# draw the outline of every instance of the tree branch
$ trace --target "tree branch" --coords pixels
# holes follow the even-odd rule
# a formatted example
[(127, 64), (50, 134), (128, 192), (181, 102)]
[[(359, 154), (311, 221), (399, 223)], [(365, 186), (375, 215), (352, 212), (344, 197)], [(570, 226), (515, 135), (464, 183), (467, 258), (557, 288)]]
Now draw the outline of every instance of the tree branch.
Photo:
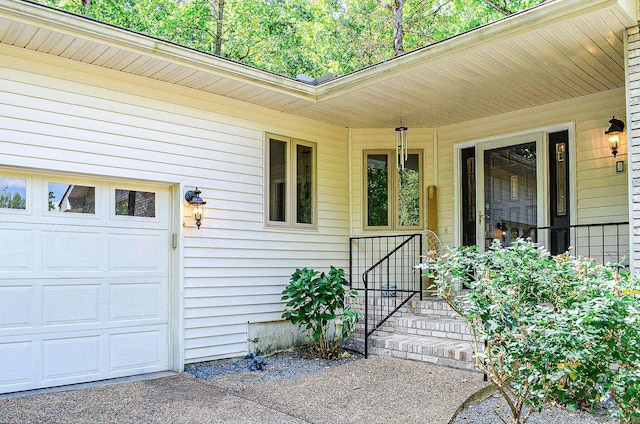
[(392, 11), (392, 5), (389, 3), (384, 2), (381, 0), (376, 0), (376, 2), (379, 6), (389, 10)]
[(492, 0), (484, 0), (485, 4), (486, 4), (493, 9), (505, 15), (505, 16), (512, 15), (514, 12), (499, 4), (496, 1)]

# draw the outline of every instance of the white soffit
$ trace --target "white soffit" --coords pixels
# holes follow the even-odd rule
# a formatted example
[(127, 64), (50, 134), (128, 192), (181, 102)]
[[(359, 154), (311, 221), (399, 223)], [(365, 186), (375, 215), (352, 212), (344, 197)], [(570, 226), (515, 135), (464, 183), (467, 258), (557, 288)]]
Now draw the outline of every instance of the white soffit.
[(412, 127), (438, 127), (613, 89), (624, 86), (624, 56), (623, 35), (625, 28), (635, 25), (635, 19), (627, 13), (629, 0), (555, 0), (528, 11), (323, 84), (317, 87), (163, 41), (21, 0), (0, 0), (0, 43), (60, 57), (236, 99), (273, 109), (341, 126), (371, 128), (395, 126), (401, 116), (404, 123)]

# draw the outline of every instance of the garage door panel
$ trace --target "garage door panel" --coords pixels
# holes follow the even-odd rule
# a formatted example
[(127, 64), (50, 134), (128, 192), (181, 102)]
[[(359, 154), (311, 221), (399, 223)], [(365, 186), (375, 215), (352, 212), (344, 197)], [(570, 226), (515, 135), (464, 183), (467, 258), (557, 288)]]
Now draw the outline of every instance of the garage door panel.
[(33, 242), (33, 230), (23, 229), (0, 228), (0, 274), (12, 271), (31, 271), (34, 265), (33, 254), (34, 243)]
[(96, 284), (91, 285), (63, 285), (59, 286), (49, 285), (45, 286), (42, 291), (43, 295), (43, 325), (47, 326), (64, 325), (86, 323), (99, 323), (101, 320), (101, 286)]
[(166, 341), (167, 337), (167, 326), (161, 326), (161, 327), (144, 331), (113, 333), (110, 338), (110, 350), (109, 355), (111, 372), (120, 372), (135, 369), (147, 369), (150, 371), (168, 368), (168, 354)]
[(149, 319), (161, 319), (166, 316), (166, 311), (161, 306), (165, 301), (165, 297), (160, 282), (147, 282), (143, 283), (119, 284), (110, 285), (110, 321), (134, 320)]
[(101, 372), (101, 352), (103, 349), (101, 345), (101, 337), (97, 335), (92, 336), (44, 340), (43, 341), (43, 360), (44, 380), (48, 381), (64, 379), (81, 376), (88, 379), (92, 376), (99, 376)]
[(88, 232), (72, 231), (66, 227), (58, 231), (44, 231), (42, 236), (43, 242), (43, 271), (71, 270), (78, 271), (100, 271), (101, 267), (101, 257), (100, 252), (105, 250), (101, 242), (102, 238), (100, 232)]
[(166, 258), (166, 254), (161, 256), (161, 250), (166, 251), (164, 237), (167, 237), (165, 232), (162, 238), (160, 234), (147, 235), (133, 234), (111, 234), (109, 243), (110, 253), (110, 270), (117, 271), (159, 271), (167, 268), (167, 261), (161, 261), (161, 258)]
[(37, 376), (33, 376), (34, 367), (33, 367), (36, 354), (34, 350), (36, 342), (30, 341), (19, 341), (0, 343), (0, 392), (13, 390), (2, 390), (18, 386), (15, 390), (20, 390), (22, 386), (32, 384), (37, 380)]
[(34, 297), (34, 288), (26, 286), (8, 286), (2, 285), (0, 288), (0, 311), (3, 311), (0, 315), (0, 330), (4, 330), (31, 327), (34, 325), (35, 318), (33, 314), (34, 309), (32, 305)]

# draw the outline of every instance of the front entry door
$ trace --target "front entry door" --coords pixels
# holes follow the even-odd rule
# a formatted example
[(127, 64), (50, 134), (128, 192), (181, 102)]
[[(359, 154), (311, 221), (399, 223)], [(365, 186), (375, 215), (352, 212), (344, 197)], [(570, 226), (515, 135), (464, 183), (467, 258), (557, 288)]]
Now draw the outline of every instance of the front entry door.
[(540, 217), (545, 215), (541, 212), (544, 203), (540, 201), (544, 187), (541, 181), (543, 177), (540, 164), (540, 152), (542, 148), (539, 137), (528, 136), (528, 138), (481, 144), (477, 146), (477, 182), (476, 187), (477, 209), (477, 222), (476, 233), (478, 237), (477, 243), (481, 249), (487, 249), (496, 238), (504, 247), (517, 238), (526, 238), (532, 236), (532, 229), (540, 225)]
[(465, 246), (478, 245), (481, 251), (487, 249), (496, 238), (504, 247), (517, 238), (531, 238), (549, 249), (553, 255), (568, 250), (570, 234), (570, 189), (569, 130), (562, 130), (548, 133), (538, 133), (496, 141), (483, 142), (460, 150), (460, 243)]

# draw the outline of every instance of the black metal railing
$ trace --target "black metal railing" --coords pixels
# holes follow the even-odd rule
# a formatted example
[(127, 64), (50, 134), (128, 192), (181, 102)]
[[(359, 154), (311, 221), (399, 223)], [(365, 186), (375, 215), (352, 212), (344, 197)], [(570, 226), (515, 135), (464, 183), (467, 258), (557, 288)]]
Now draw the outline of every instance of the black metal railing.
[(364, 355), (368, 357), (368, 339), (378, 329), (400, 308), (405, 304), (418, 292), (422, 300), (422, 274), (414, 267), (419, 263), (422, 250), (422, 239), (421, 234), (367, 237), (355, 237), (350, 239), (350, 279), (351, 287), (364, 292)]
[(532, 240), (548, 248), (552, 254), (564, 253), (565, 246), (572, 248), (571, 255), (580, 256), (591, 258), (602, 264), (609, 263), (621, 264), (623, 268), (628, 268), (629, 260), (629, 222), (614, 222), (613, 223), (585, 224), (565, 226), (534, 227), (531, 232)]

